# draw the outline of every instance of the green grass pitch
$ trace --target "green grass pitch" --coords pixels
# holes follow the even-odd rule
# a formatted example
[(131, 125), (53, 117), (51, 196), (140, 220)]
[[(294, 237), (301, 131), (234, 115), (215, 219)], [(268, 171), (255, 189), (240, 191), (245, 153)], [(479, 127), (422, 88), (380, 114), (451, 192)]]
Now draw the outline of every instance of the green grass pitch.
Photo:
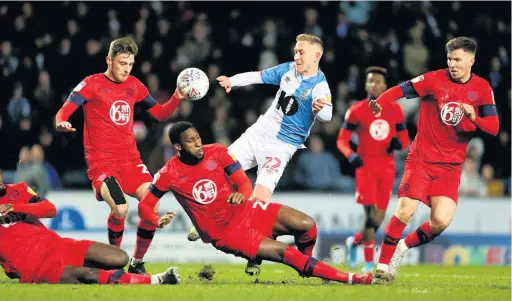
[[(125, 286), (99, 285), (42, 285), (18, 284), (2, 275), (0, 277), (0, 298), (7, 301), (22, 300), (52, 300), (89, 301), (94, 300), (117, 301), (140, 300), (220, 300), (224, 301), (231, 300), (255, 301), (272, 300), (305, 300), (309, 301), (326, 300), (394, 300), (426, 300), (430, 301), (479, 300), (486, 301), (511, 300), (511, 267), (480, 266), (402, 266), (394, 286), (354, 286), (331, 282), (327, 283), (315, 278), (302, 278), (291, 268), (277, 264), (264, 264), (261, 274), (258, 279), (246, 276), (244, 272), (244, 265), (222, 264), (213, 264), (215, 272), (213, 280), (200, 280), (197, 274), (203, 266), (198, 264), (178, 265), (183, 284), (175, 286)], [(165, 270), (168, 266), (164, 264), (147, 264), (149, 272), (157, 272)], [(345, 271), (346, 267), (338, 266)]]

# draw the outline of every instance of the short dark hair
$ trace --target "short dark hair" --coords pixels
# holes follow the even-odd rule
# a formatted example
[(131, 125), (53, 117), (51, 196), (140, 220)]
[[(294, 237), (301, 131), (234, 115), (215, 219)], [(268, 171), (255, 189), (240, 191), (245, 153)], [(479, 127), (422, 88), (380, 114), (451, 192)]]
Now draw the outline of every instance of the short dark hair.
[(126, 53), (133, 54), (135, 57), (138, 53), (138, 47), (136, 43), (132, 38), (128, 37), (124, 37), (112, 41), (110, 44), (108, 55), (112, 58), (113, 58), (119, 54)]
[(180, 121), (175, 123), (170, 127), (168, 135), (170, 140), (172, 144), (181, 144), (181, 135), (182, 133), (190, 128), (195, 128), (193, 124), (189, 122), (185, 121)]
[(366, 77), (369, 73), (377, 73), (383, 75), (386, 80), (388, 75), (387, 70), (386, 68), (375, 66), (371, 66), (367, 68), (366, 67), (365, 73)]
[(472, 53), (473, 55), (476, 54), (477, 48), (477, 42), (474, 40), (470, 38), (466, 37), (457, 37), (453, 39), (452, 39), (446, 43), (446, 52), (449, 53), (458, 49), (462, 49), (466, 52)]

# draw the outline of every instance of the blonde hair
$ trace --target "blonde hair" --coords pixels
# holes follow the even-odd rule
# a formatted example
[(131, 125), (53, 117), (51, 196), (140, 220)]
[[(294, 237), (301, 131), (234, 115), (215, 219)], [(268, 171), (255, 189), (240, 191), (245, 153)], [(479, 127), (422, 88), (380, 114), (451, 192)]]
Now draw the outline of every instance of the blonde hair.
[(138, 47), (136, 43), (132, 38), (128, 37), (124, 37), (112, 41), (110, 44), (108, 55), (112, 58), (113, 58), (119, 54), (125, 53), (129, 53), (134, 55), (134, 56), (138, 54)]
[(302, 41), (307, 41), (311, 43), (312, 44), (318, 44), (323, 52), (324, 49), (322, 40), (316, 36), (309, 34), (299, 34), (296, 38), (296, 40), (297, 42)]

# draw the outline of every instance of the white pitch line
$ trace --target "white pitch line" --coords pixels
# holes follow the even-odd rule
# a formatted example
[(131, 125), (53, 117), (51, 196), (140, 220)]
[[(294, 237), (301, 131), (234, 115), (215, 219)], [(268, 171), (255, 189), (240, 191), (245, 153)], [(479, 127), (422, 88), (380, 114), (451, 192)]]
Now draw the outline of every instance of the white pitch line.
[(509, 279), (511, 278), (506, 276), (486, 275), (479, 275), (481, 276), (473, 275), (461, 275), (455, 274), (451, 275), (441, 274), (408, 274), (406, 273), (402, 274), (398, 273), (397, 276), (402, 277), (416, 277), (437, 278), (464, 278), (469, 279), (484, 278), (505, 279)]

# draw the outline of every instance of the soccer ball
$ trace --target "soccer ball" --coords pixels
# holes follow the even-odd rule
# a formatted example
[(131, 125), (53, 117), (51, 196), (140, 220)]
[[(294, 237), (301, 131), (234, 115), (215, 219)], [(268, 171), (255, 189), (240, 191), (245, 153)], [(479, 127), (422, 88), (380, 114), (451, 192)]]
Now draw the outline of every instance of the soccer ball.
[(204, 97), (207, 93), (209, 89), (209, 80), (206, 74), (201, 69), (191, 67), (183, 70), (178, 76), (177, 81), (177, 86), (181, 94), (185, 96), (188, 100), (198, 100)]

